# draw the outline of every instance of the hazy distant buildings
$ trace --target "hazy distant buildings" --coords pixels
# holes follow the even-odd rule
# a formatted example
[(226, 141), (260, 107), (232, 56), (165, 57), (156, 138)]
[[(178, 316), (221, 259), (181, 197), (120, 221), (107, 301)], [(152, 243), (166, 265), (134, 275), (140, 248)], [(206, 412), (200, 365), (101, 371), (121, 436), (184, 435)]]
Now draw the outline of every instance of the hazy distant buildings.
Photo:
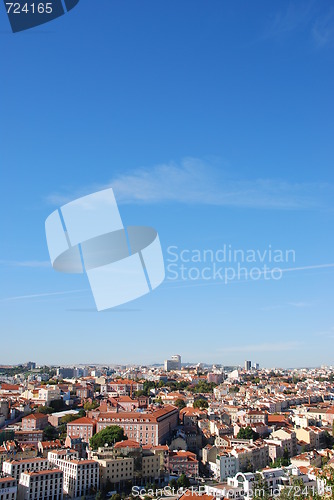
[(213, 383), (217, 385), (218, 385), (224, 380), (224, 376), (222, 373), (218, 373), (210, 372), (207, 375), (207, 382), (209, 383)]
[(245, 371), (250, 371), (251, 369), (251, 361), (245, 360), (245, 362), (244, 367)]
[(164, 361), (164, 365), (165, 371), (181, 370), (181, 356), (179, 355), (173, 355), (171, 358)]
[(74, 377), (75, 375), (75, 370), (72, 368), (58, 368), (57, 371), (57, 376), (58, 376), (63, 379), (70, 379)]

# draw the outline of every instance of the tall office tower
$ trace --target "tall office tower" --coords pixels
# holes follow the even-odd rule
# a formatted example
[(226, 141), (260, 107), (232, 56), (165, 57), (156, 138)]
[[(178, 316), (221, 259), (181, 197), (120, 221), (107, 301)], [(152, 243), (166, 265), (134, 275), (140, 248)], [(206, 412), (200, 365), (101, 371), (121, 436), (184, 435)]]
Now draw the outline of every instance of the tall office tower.
[(164, 365), (165, 371), (181, 370), (181, 356), (179, 355), (172, 355), (170, 360), (165, 360)]
[(250, 371), (251, 369), (251, 361), (245, 360), (245, 371)]

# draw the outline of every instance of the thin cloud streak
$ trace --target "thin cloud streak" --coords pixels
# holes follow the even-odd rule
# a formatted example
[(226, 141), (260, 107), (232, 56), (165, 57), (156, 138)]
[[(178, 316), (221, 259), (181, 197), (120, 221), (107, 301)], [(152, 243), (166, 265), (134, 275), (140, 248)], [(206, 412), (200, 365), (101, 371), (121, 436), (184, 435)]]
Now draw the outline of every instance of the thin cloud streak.
[(12, 267), (17, 267), (38, 268), (50, 268), (51, 266), (50, 261), (39, 261), (35, 260), (29, 261), (18, 261), (4, 260), (0, 260), (0, 265)]
[(91, 186), (70, 195), (66, 194), (52, 194), (47, 197), (48, 202), (58, 206), (79, 197), (97, 190), (112, 187), (118, 203), (123, 204), (140, 204), (177, 203), (221, 206), (241, 208), (291, 210), (328, 208), (334, 196), (334, 186), (326, 183), (292, 183), (278, 179), (235, 179), (225, 172), (220, 171), (208, 163), (196, 158), (185, 158), (179, 164), (172, 162), (155, 166), (151, 168), (142, 168), (116, 177), (107, 184)]
[(65, 295), (69, 294), (85, 292), (89, 291), (89, 289), (78, 289), (76, 290), (63, 291), (55, 292), (51, 292), (41, 293), (26, 295), (10, 297), (0, 299), (0, 302), (4, 302), (20, 300), (32, 299), (44, 297), (54, 296)]

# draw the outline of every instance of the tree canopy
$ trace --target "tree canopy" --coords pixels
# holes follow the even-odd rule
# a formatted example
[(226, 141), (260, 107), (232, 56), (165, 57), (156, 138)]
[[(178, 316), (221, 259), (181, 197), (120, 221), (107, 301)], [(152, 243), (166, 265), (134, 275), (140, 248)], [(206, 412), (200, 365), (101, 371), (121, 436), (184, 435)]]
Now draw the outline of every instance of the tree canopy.
[(174, 406), (178, 407), (179, 409), (180, 410), (186, 407), (186, 404), (183, 399), (180, 398), (178, 399), (174, 402)]
[(251, 427), (247, 426), (248, 427), (242, 428), (240, 429), (237, 435), (237, 438), (240, 439), (251, 439), (255, 440), (259, 438), (259, 434), (254, 431), (253, 430)]
[(93, 450), (97, 449), (104, 446), (106, 444), (111, 445), (117, 442), (127, 439), (127, 436), (125, 436), (123, 428), (116, 425), (111, 425), (102, 430), (94, 435), (90, 440), (90, 445)]
[(193, 408), (197, 408), (204, 409), (208, 408), (209, 404), (208, 403), (205, 399), (201, 398), (197, 399), (196, 399), (193, 404)]

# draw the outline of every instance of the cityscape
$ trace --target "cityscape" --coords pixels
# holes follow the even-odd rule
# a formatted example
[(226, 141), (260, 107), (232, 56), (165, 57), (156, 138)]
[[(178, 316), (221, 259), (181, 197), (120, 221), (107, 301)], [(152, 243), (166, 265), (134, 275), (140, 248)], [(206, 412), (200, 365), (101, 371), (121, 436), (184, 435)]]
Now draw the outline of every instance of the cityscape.
[(165, 498), (239, 499), (264, 498), (332, 498), (334, 483), (334, 366), (323, 366), (315, 368), (275, 369), (261, 368), (257, 362), (245, 360), (242, 366), (231, 366), (183, 363), (180, 354), (167, 356), (163, 363), (150, 366), (130, 365), (96, 365), (42, 366), (30, 361), (24, 364), (0, 367), (0, 500), (72, 499), (137, 498), (147, 499)]
[(334, 0), (30, 0), (4, 1), (0, 11), (1, 58), (0, 129), (1, 172), (0, 227), (0, 500), (334, 500), (334, 317), (333, 313), (334, 251)]

